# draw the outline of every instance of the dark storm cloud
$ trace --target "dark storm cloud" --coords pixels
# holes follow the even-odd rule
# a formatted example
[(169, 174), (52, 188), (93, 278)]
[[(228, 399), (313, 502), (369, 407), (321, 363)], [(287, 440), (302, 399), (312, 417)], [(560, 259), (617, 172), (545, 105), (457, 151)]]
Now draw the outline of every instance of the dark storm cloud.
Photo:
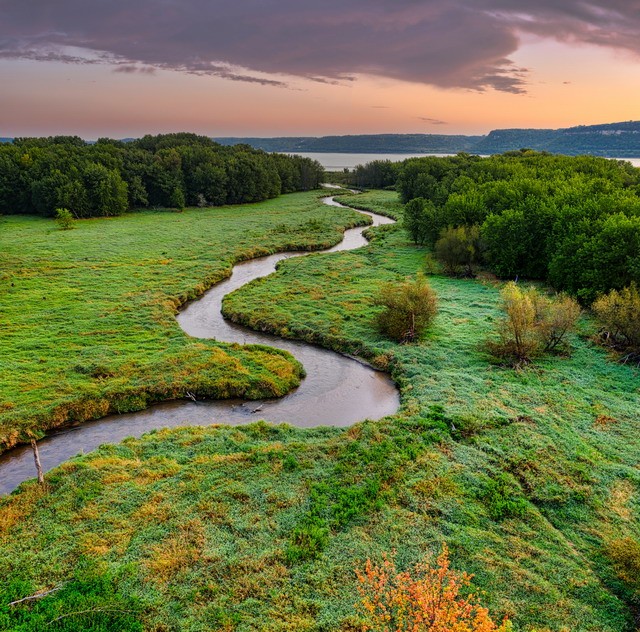
[(70, 46), (95, 52), (90, 63), (105, 63), (111, 58), (126, 66), (163, 68), (281, 86), (287, 84), (279, 78), (260, 78), (254, 74), (299, 76), (316, 81), (332, 83), (352, 80), (354, 75), (369, 74), (440, 86), (522, 93), (526, 88), (526, 71), (513, 65), (508, 56), (518, 49), (520, 33), (529, 33), (562, 41), (593, 44), (640, 53), (640, 0), (539, 0), (525, 3), (520, 0), (328, 0), (322, 2), (303, 0), (147, 0), (56, 0), (0, 0), (0, 58), (57, 59), (71, 63), (84, 63), (66, 52)]

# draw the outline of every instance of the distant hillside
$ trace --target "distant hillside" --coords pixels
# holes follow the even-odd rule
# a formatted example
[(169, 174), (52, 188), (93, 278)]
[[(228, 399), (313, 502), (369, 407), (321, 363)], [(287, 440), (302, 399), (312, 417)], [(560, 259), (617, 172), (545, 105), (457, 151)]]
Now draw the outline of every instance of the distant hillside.
[(462, 151), (473, 151), (474, 146), (485, 137), (479, 136), (420, 134), (375, 134), (373, 135), (358, 135), (311, 137), (244, 138), (214, 138), (215, 141), (225, 145), (232, 145), (240, 143), (246, 143), (254, 147), (268, 151), (299, 152), (371, 153), (456, 153)]
[(516, 129), (494, 130), (474, 147), (475, 153), (492, 154), (527, 147), (534, 149), (571, 155), (580, 154), (589, 154), (620, 157), (640, 157), (640, 121), (587, 126), (580, 126), (556, 130), (546, 129)]
[[(492, 130), (487, 136), (432, 134), (379, 134), (312, 137), (213, 137), (214, 141), (226, 146), (245, 144), (270, 152), (368, 153), (402, 153), (429, 154), (465, 152), (486, 155), (527, 148), (566, 155), (589, 154), (608, 157), (631, 158), (640, 158), (640, 121), (623, 122), (556, 129), (535, 129), (521, 128)], [(13, 142), (11, 137), (0, 137), (0, 143)], [(134, 138), (124, 138), (122, 142), (132, 142)]]
[(427, 134), (388, 134), (306, 137), (244, 138), (213, 138), (224, 146), (243, 143), (268, 151), (294, 152), (369, 153), (449, 153), (466, 152), (480, 154), (494, 154), (526, 147), (538, 150), (570, 155), (583, 154), (617, 157), (640, 157), (640, 121), (556, 129), (501, 129), (492, 131), (486, 136), (443, 135)]

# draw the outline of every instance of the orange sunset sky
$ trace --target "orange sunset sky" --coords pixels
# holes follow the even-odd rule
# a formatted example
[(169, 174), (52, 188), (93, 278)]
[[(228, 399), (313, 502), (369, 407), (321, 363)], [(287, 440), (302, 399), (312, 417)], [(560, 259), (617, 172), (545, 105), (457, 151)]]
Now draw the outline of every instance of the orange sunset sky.
[(77, 134), (86, 138), (138, 136), (142, 134), (185, 130), (215, 136), (319, 135), (357, 133), (485, 133), (496, 127), (557, 127), (640, 119), (640, 2), (539, 2), (534, 10), (517, 1), (442, 2), (406, 0), (349, 0), (323, 3), (245, 0), (234, 3), (198, 0), (139, 0), (134, 10), (123, 0), (85, 4), (75, 0), (60, 0), (54, 12), (45, 0), (32, 0), (22, 6), (0, 2), (0, 136)]

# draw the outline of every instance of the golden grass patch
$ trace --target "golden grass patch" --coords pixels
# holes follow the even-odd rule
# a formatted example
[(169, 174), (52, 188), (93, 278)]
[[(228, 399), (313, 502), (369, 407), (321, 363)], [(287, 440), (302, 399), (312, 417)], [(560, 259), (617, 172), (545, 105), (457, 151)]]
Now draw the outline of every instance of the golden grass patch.
[(23, 485), (19, 495), (11, 496), (5, 501), (0, 501), (0, 537), (4, 538), (9, 535), (9, 531), (19, 522), (23, 521), (34, 509), (39, 500), (48, 495), (48, 487), (37, 484), (34, 480)]
[(179, 526), (177, 531), (149, 549), (149, 556), (144, 564), (152, 580), (161, 583), (166, 583), (181, 571), (195, 564), (201, 556), (205, 543), (204, 527), (200, 519), (193, 519)]
[(636, 491), (635, 487), (631, 481), (624, 479), (616, 481), (610, 488), (609, 493), (609, 506), (618, 516), (627, 521), (632, 518), (632, 511), (629, 505), (634, 496)]
[(594, 425), (602, 429), (605, 429), (612, 425), (617, 423), (616, 419), (608, 415), (603, 414), (599, 414), (594, 421)]

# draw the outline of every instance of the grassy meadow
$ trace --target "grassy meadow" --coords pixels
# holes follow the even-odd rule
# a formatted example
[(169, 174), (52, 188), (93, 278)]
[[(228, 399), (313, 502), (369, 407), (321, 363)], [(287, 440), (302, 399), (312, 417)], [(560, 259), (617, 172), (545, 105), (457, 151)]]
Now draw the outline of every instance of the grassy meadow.
[[(352, 631), (361, 629), (354, 569), (389, 552), (403, 569), (448, 543), (454, 567), (474, 574), (473, 587), (496, 621), (507, 615), (520, 632), (632, 632), (636, 627), (640, 600), (640, 440), (637, 433), (640, 372), (617, 363), (589, 341), (594, 324), (583, 316), (569, 356), (551, 356), (520, 372), (493, 364), (482, 346), (499, 316), (499, 283), (490, 277), (462, 281), (434, 274), (428, 278), (438, 294), (440, 310), (433, 327), (419, 344), (402, 346), (385, 340), (373, 328), (373, 297), (381, 281), (408, 276), (425, 269), (425, 250), (410, 244), (400, 225), (371, 229), (371, 246), (352, 252), (311, 255), (282, 262), (276, 274), (239, 289), (225, 300), (224, 313), (242, 323), (359, 355), (391, 371), (402, 392), (402, 411), (380, 422), (364, 422), (349, 429), (321, 428), (306, 430), (258, 423), (242, 427), (185, 428), (159, 431), (73, 459), (47, 475), (46, 489), (30, 481), (0, 503), (0, 629), (39, 630), (123, 630)], [(146, 330), (191, 345), (172, 322), (173, 301), (197, 292), (204, 254), (196, 261), (183, 256), (183, 271), (172, 276), (161, 267), (141, 271), (140, 288), (151, 285), (149, 313), (163, 316)], [(243, 250), (228, 237), (216, 245), (225, 263), (268, 235), (296, 239), (277, 232), (269, 218), (284, 202), (276, 200), (247, 209)], [(319, 209), (312, 196), (298, 195), (283, 199), (292, 206), (287, 221), (302, 227), (307, 217), (293, 208), (301, 203), (327, 226), (312, 239), (331, 238), (337, 225), (354, 221), (349, 211)], [(397, 216), (401, 209), (394, 193), (377, 191), (356, 196), (352, 203)], [(14, 608), (5, 604), (40, 590), (61, 589), (42, 599)], [(251, 351), (198, 341), (207, 350), (218, 348), (248, 364)], [(144, 214), (115, 221), (147, 221), (145, 234), (170, 230)], [(156, 361), (151, 342), (137, 361)], [(97, 300), (107, 301), (109, 286), (93, 289)], [(212, 213), (229, 213), (229, 231), (240, 224), (228, 208)], [(275, 357), (262, 349), (264, 373)], [(297, 375), (288, 358), (279, 357), (293, 375)], [(202, 218), (207, 211), (190, 211), (192, 218)]]
[(184, 397), (186, 391), (213, 398), (281, 396), (299, 383), (301, 368), (286, 352), (256, 347), (245, 348), (187, 337), (173, 318), (177, 308), (229, 274), (234, 262), (283, 250), (325, 248), (339, 241), (343, 228), (362, 222), (361, 216), (327, 207), (319, 201), (317, 191), (286, 196), (258, 204), (182, 211), (144, 211), (113, 218), (78, 220), (73, 230), (59, 230), (53, 220), (29, 216), (0, 216), (0, 450), (52, 427), (146, 407), (150, 402)]

